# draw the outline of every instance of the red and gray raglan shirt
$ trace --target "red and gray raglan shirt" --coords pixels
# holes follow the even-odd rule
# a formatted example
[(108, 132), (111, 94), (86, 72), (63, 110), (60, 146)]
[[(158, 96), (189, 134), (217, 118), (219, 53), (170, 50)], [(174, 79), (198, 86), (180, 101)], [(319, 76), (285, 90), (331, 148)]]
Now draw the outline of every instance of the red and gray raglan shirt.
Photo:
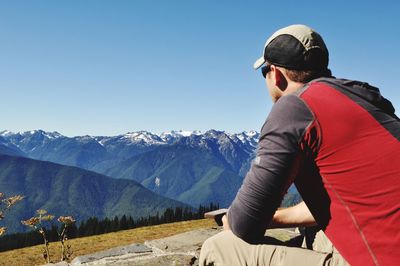
[(321, 78), (308, 83), (298, 92), (280, 98), (274, 105), (261, 131), (257, 155), (239, 191), (228, 212), (228, 220), (233, 233), (244, 240), (249, 240), (262, 236), (268, 224), (279, 205), (289, 185), (293, 182), (319, 225), (323, 228), (327, 236), (345, 259), (352, 265), (394, 265), (400, 261), (400, 122), (391, 103), (382, 96), (377, 88), (361, 82), (328, 78)]

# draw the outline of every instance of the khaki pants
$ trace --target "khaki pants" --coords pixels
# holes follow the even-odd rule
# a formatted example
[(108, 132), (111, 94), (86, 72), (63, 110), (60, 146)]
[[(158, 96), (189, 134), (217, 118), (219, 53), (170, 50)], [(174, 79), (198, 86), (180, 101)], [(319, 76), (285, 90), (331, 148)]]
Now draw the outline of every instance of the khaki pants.
[[(272, 245), (264, 243), (256, 244), (250, 244), (237, 237), (230, 231), (222, 231), (222, 232), (206, 240), (202, 247), (199, 262), (200, 266), (207, 265), (224, 266), (247, 266), (258, 265), (262, 266), (266, 265), (309, 266), (319, 265), (340, 266), (348, 264), (333, 247), (333, 246), (321, 231), (317, 234), (313, 243), (313, 250), (296, 247), (290, 247), (279, 245)], [(316, 251), (315, 249), (321, 250)]]

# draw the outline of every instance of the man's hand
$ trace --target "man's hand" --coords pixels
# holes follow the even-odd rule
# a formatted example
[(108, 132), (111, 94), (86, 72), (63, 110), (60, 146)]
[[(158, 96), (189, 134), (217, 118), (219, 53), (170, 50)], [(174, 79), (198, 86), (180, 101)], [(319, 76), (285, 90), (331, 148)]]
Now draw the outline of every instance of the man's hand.
[(231, 230), (229, 224), (227, 216), (227, 214), (222, 217), (223, 227), (224, 230)]
[(204, 216), (206, 218), (213, 218), (218, 225), (221, 226), (223, 225), (222, 218), (226, 213), (227, 213), (228, 209), (218, 209), (220, 210), (216, 210), (205, 213)]

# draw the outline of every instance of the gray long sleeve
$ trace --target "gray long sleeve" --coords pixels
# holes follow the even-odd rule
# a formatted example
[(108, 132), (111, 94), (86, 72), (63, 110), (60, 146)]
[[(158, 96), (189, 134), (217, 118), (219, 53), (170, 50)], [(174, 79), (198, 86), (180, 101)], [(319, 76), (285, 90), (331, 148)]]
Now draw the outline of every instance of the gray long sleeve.
[(281, 98), (275, 103), (265, 123), (262, 128), (256, 157), (253, 162), (251, 168), (247, 174), (242, 185), (229, 209), (228, 215), (228, 219), (231, 229), (236, 236), (249, 241), (264, 235), (267, 226), (273, 215), (280, 204), (283, 197), (288, 187), (293, 180), (299, 167), (299, 163), (301, 158), (300, 143), (307, 128), (314, 120), (313, 115), (303, 101), (295, 95), (289, 95)]

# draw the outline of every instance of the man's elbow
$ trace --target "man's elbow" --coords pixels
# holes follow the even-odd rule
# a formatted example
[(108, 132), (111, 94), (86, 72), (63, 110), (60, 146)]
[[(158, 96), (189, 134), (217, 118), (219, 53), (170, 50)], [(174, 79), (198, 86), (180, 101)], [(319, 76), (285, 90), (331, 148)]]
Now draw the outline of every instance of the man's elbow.
[(229, 213), (228, 218), (229, 226), (234, 235), (235, 235), (246, 242), (251, 243), (256, 241), (264, 237), (266, 228), (266, 223), (252, 219), (249, 217), (238, 217), (233, 213)]

